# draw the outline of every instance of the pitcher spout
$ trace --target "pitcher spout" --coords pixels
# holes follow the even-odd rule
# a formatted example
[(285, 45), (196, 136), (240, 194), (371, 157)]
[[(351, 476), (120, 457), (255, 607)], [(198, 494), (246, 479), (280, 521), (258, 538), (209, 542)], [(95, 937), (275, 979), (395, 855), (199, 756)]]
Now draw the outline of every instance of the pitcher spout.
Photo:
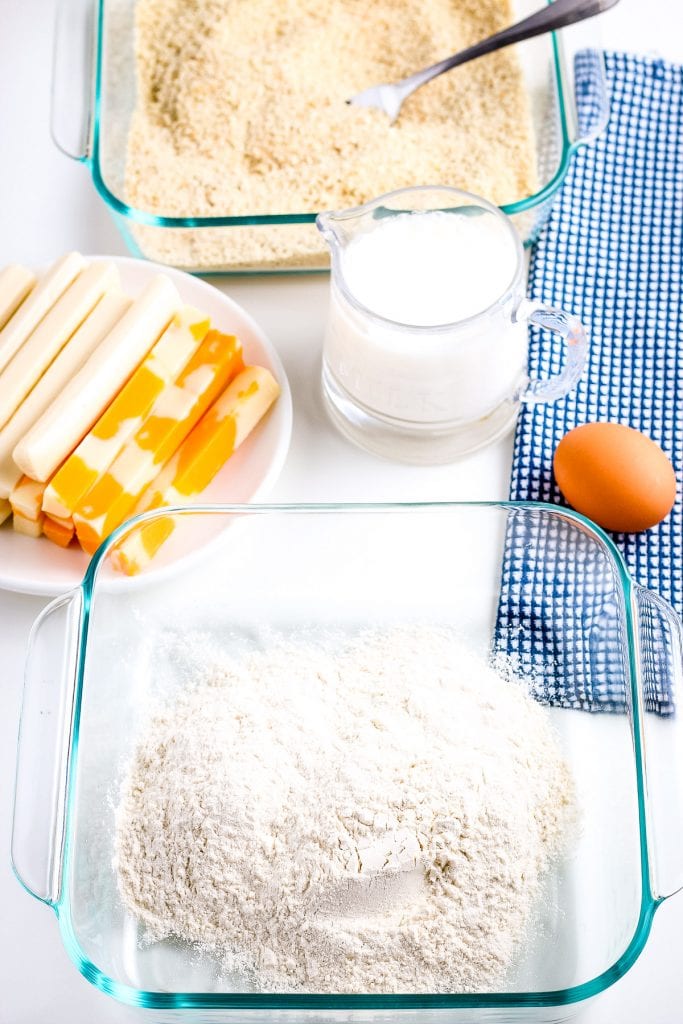
[(323, 236), (331, 251), (335, 251), (345, 246), (349, 240), (348, 233), (344, 230), (343, 225), (342, 217), (339, 212), (331, 211), (326, 211), (317, 215), (316, 220), (316, 226)]

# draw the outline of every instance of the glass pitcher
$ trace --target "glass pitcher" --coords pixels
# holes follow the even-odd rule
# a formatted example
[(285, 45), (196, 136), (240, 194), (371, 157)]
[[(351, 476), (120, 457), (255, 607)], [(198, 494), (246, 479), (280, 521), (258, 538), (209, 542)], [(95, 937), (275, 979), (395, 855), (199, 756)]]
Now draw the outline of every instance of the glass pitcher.
[[(321, 213), (316, 221), (331, 250), (331, 287), (330, 308), (323, 348), (322, 388), (325, 402), (332, 419), (339, 429), (359, 446), (386, 457), (419, 464), (443, 464), (493, 442), (512, 428), (522, 402), (551, 402), (570, 391), (578, 381), (586, 360), (587, 341), (584, 327), (575, 316), (525, 298), (525, 264), (522, 244), (511, 221), (495, 206), (481, 198), (451, 187), (417, 187), (398, 190), (346, 211)], [(478, 224), (492, 231), (511, 254), (509, 282), (486, 308), (451, 322), (425, 325), (390, 319), (363, 303), (349, 285), (347, 259), (350, 246), (365, 234), (383, 229), (391, 219), (429, 213), (458, 218), (478, 218)], [(547, 380), (529, 379), (526, 370), (529, 322), (562, 335), (567, 355), (561, 372)], [(405, 259), (419, 258), (413, 248)], [(381, 275), (382, 268), (374, 265), (371, 273)], [(403, 253), (394, 251), (391, 258), (400, 259)]]

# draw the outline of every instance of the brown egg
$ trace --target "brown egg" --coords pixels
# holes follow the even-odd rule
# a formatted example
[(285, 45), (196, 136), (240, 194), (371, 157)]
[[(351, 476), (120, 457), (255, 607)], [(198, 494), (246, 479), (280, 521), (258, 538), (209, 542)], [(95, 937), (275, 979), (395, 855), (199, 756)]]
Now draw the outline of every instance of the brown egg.
[(635, 532), (649, 529), (667, 516), (674, 504), (676, 492), (676, 479), (672, 465), (660, 447), (644, 434), (624, 425), (606, 422), (585, 424), (572, 430), (559, 442), (554, 457), (554, 473), (561, 492), (571, 506), (607, 530), (617, 532)]

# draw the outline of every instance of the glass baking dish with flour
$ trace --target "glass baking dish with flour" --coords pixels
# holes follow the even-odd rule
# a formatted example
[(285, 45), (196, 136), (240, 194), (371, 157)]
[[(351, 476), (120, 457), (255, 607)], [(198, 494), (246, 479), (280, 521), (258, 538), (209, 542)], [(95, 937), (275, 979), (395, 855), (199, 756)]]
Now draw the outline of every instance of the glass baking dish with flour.
[[(68, 956), (91, 983), (126, 1004), (147, 1010), (141, 1019), (231, 1022), (292, 1020), (317, 1022), (420, 1021), (428, 1019), (555, 1022), (568, 1019), (627, 971), (645, 946), (657, 905), (683, 885), (683, 825), (680, 622), (665, 601), (632, 583), (611, 540), (577, 513), (533, 503), (211, 507), (150, 513), (122, 527), (97, 552), (80, 587), (49, 604), (34, 626), (28, 654), (19, 743), (12, 849), (13, 866), (25, 888), (55, 911)], [(123, 907), (114, 870), (114, 812), (124, 769), (155, 700), (181, 694), (190, 683), (176, 652), (192, 636), (243, 651), (261, 650), (272, 634), (322, 636), (331, 628), (352, 636), (362, 629), (424, 624), (457, 630), (471, 648), (485, 655), (493, 649), (516, 655), (518, 670), (535, 681), (531, 694), (546, 707), (576, 787), (581, 827), (551, 876), (503, 984), (486, 991), (439, 994), (259, 992), (190, 943), (145, 940), (142, 927)], [(153, 526), (161, 516), (173, 527), (172, 541), (138, 578), (124, 579), (114, 571), (116, 547)]]
[[(136, 208), (127, 201), (125, 171), (129, 127), (136, 100), (136, 76), (134, 46), (134, 0), (62, 0), (57, 25), (53, 94), (52, 133), (61, 150), (89, 166), (96, 189), (108, 205), (132, 253), (201, 273), (298, 271), (327, 269), (328, 258), (325, 246), (315, 229), (316, 209), (287, 213), (277, 210), (234, 216), (228, 207), (212, 216), (199, 215), (197, 210), (187, 209), (182, 216), (160, 216), (158, 211)], [(534, 194), (509, 195), (501, 208), (513, 218), (525, 243), (533, 243), (548, 215), (552, 198), (563, 180), (574, 151), (597, 136), (607, 123), (609, 107), (602, 55), (598, 49), (596, 19), (517, 46), (530, 103), (535, 142), (538, 186)], [(580, 49), (582, 66), (581, 126), (577, 113), (575, 56)], [(515, 0), (516, 12), (520, 18), (538, 8), (538, 0)], [(411, 184), (456, 185), (473, 190), (467, 182), (451, 180), (446, 170), (441, 181), (415, 182)]]

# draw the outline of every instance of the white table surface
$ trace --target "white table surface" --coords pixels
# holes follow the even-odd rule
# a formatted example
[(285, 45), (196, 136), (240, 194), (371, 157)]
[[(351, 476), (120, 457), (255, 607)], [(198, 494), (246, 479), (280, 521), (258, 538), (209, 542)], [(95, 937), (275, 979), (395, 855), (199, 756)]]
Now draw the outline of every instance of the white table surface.
[[(43, 263), (71, 248), (87, 253), (125, 254), (125, 248), (85, 169), (58, 153), (49, 136), (50, 74), (54, 0), (0, 0), (0, 266), (10, 260)], [(511, 438), (450, 468), (426, 469), (399, 467), (362, 454), (336, 435), (323, 414), (318, 397), (317, 369), (328, 284), (326, 277), (213, 280), (254, 315), (278, 347), (291, 383), (295, 406), (294, 431), (290, 457), (272, 498), (281, 500), (478, 498), (501, 498), (507, 496)], [(80, 977), (64, 951), (52, 913), (23, 892), (10, 871), (9, 848), (15, 745), (26, 640), (31, 623), (45, 603), (43, 599), (0, 593), (0, 1024), (115, 1024), (129, 1019), (129, 1013)], [(683, 1019), (683, 894), (659, 909), (648, 945), (634, 968), (583, 1015), (584, 1024), (672, 1024)], [(602, 37), (608, 47), (652, 52), (683, 61), (683, 9), (669, 0), (625, 0), (602, 19)]]

